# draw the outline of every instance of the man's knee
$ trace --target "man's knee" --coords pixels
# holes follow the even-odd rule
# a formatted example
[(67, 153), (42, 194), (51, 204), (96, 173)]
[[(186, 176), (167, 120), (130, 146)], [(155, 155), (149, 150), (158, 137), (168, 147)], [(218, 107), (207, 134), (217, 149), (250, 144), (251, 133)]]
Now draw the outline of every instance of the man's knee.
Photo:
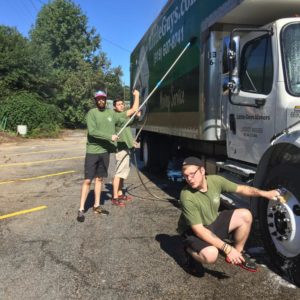
[(100, 182), (100, 184), (103, 180), (103, 178), (101, 177), (95, 177), (95, 182)]
[(218, 257), (218, 253), (219, 253), (218, 249), (215, 247), (211, 246), (204, 249), (199, 253), (199, 256), (202, 262), (206, 264), (211, 264), (215, 263)]
[(90, 186), (92, 181), (91, 179), (85, 179), (83, 183), (83, 185)]
[(253, 219), (251, 212), (247, 209), (241, 209), (241, 217), (245, 223), (247, 223), (251, 224)]

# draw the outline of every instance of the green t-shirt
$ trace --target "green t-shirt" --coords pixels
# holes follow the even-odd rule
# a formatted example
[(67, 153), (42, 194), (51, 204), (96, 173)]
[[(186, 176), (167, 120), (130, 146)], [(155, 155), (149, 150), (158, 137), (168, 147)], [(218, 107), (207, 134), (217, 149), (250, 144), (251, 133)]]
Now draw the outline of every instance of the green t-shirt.
[[(134, 118), (121, 133), (117, 142), (117, 149), (118, 151), (125, 150), (133, 148), (134, 144), (134, 140), (130, 126), (133, 122), (134, 124)], [(128, 122), (129, 118), (125, 116), (126, 117), (122, 117), (121, 120), (122, 124), (126, 124), (124, 123)], [(121, 131), (122, 126), (116, 126), (116, 130), (118, 133), (120, 129)]]
[(87, 124), (88, 133), (87, 138), (87, 146), (86, 153), (97, 154), (108, 152), (115, 152), (116, 147), (116, 143), (112, 142), (111, 139), (112, 135), (117, 133), (115, 125), (121, 126), (124, 118), (126, 118), (126, 112), (117, 113), (112, 110), (108, 109), (101, 111), (97, 108), (94, 108), (89, 111), (86, 118)]
[(206, 177), (207, 181), (208, 188), (207, 192), (201, 192), (198, 190), (193, 189), (187, 185), (181, 192), (180, 197), (182, 212), (178, 224), (178, 232), (181, 234), (189, 228), (190, 226), (198, 224), (202, 224), (205, 226), (209, 225), (214, 222), (218, 215), (218, 211), (220, 204), (220, 194), (223, 192), (236, 192), (237, 184), (234, 183), (220, 176), (216, 175), (210, 175)]

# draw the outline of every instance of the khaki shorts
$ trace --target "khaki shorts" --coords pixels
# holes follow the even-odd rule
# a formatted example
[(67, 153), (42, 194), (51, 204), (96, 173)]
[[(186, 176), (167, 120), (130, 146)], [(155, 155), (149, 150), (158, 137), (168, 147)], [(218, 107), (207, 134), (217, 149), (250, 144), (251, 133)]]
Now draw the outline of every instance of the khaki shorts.
[(115, 176), (116, 176), (123, 179), (127, 179), (128, 176), (130, 171), (130, 151), (129, 149), (127, 150), (122, 150), (116, 153), (116, 171)]

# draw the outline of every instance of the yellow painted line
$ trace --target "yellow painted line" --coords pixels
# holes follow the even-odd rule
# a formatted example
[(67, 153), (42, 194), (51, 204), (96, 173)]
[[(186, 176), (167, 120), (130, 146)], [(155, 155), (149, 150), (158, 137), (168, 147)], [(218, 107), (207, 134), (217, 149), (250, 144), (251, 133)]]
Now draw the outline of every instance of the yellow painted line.
[(73, 170), (69, 171), (66, 171), (58, 173), (51, 174), (39, 176), (28, 178), (17, 179), (12, 181), (6, 181), (0, 182), (0, 186), (1, 184), (5, 184), (12, 183), (18, 181), (29, 181), (37, 179), (45, 178), (50, 177), (63, 175), (73, 173), (75, 173), (75, 171)]
[(1, 163), (0, 168), (2, 167), (17, 166), (27, 165), (38, 164), (51, 162), (60, 161), (68, 160), (79, 159), (86, 157), (84, 156), (79, 156), (75, 157), (63, 158), (57, 159), (45, 160), (30, 162), (16, 163), (6, 164), (2, 164)]
[(1, 216), (0, 215), (0, 220), (16, 216), (29, 213), (41, 210), (47, 208), (47, 206), (38, 206), (40, 207), (31, 208), (33, 209), (24, 210), (8, 214)]
[(76, 148), (74, 149), (74, 147), (70, 147), (68, 148), (64, 148), (51, 150), (47, 150), (35, 151), (23, 153), (18, 153), (12, 154), (16, 156), (21, 156), (34, 154), (45, 153), (57, 152), (61, 151), (70, 150), (70, 149), (75, 150), (81, 151), (85, 149), (86, 148)]
[(16, 182), (14, 181), (3, 181), (5, 182), (0, 182), (0, 186), (2, 184), (6, 184)]

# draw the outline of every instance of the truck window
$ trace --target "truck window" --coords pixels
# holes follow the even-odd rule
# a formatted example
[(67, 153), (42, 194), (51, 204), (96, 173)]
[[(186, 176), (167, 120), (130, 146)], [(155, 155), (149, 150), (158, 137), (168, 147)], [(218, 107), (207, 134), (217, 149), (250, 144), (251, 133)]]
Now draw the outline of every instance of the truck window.
[(300, 23), (295, 23), (287, 26), (283, 29), (281, 36), (282, 51), (284, 67), (287, 91), (292, 95), (299, 97), (300, 95), (300, 75), (299, 71), (300, 67)]
[(247, 43), (244, 47), (242, 52), (241, 61), (241, 72), (240, 76), (241, 90), (248, 92), (262, 94), (269, 94), (271, 90), (272, 86), (273, 78), (273, 63), (272, 56), (271, 39), (267, 36), (263, 36)]

